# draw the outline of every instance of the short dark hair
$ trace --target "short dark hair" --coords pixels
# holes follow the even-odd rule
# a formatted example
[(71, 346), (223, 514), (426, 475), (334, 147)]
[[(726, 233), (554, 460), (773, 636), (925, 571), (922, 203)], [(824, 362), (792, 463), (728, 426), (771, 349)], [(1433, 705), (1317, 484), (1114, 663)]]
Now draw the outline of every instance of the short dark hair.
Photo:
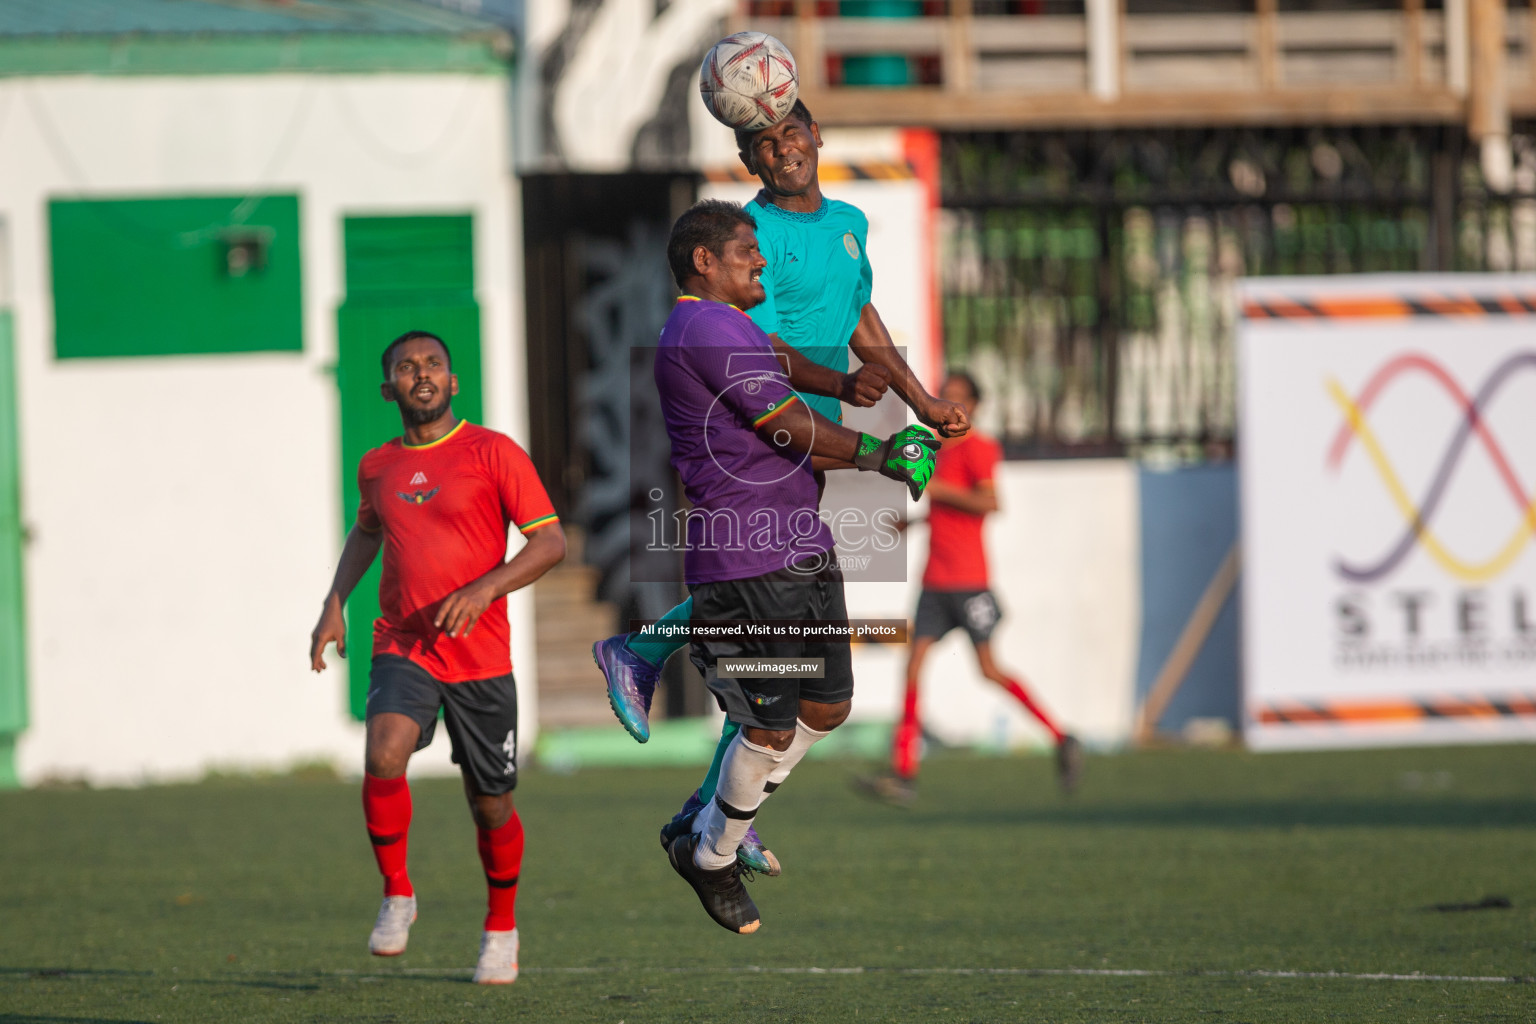
[[(801, 101), (797, 99), (789, 113), (775, 125), (791, 118), (795, 118), (808, 128), (814, 123), (814, 118), (806, 105)], [(740, 153), (748, 153), (754, 139), (763, 129), (739, 129), (735, 131), (735, 139)]]
[(948, 371), (946, 379), (955, 379), (964, 383), (968, 388), (972, 401), (979, 403), (983, 395), (975, 379), (968, 371), (961, 369), (952, 369)]
[(680, 289), (686, 279), (697, 274), (693, 261), (693, 252), (701, 245), (718, 257), (723, 255), (725, 247), (734, 236), (738, 225), (744, 224), (756, 231), (756, 220), (737, 203), (723, 200), (706, 199), (698, 202), (684, 213), (674, 224), (667, 246), (667, 258), (674, 278)]
[(391, 362), (394, 350), (400, 345), (414, 340), (426, 338), (434, 341), (442, 347), (451, 372), (451, 353), (446, 343), (438, 336), (429, 332), (421, 330), (410, 330), (393, 340), (386, 348), (381, 357), (381, 367), (384, 380), (388, 381), (391, 376)]

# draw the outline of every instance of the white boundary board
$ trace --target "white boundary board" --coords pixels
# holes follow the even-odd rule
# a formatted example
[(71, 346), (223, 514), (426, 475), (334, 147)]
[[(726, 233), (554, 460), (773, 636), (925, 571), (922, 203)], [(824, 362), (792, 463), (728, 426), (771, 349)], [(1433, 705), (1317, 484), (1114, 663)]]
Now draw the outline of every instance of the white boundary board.
[(1256, 750), (1536, 740), (1536, 362), (1536, 275), (1375, 275), (1246, 280), (1240, 284), (1240, 456), (1244, 570), (1244, 736)]

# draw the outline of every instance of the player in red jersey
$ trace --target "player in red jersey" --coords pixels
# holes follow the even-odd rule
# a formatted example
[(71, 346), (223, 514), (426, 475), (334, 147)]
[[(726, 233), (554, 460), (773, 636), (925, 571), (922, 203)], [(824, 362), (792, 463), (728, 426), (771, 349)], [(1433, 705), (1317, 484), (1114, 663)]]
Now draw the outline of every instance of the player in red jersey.
[[(518, 942), (514, 909), (523, 849), (523, 828), (511, 796), (516, 783), (517, 706), (505, 595), (531, 584), (565, 556), (565, 539), (549, 499), (525, 451), (505, 435), (459, 420), (450, 405), (459, 387), (446, 343), (427, 332), (411, 331), (392, 342), (383, 354), (381, 394), (399, 408), (405, 435), (368, 452), (359, 464), (360, 505), (311, 640), (311, 668), (322, 672), (328, 642), (346, 657), (343, 604), (382, 547), (384, 558), (366, 714), (364, 813), (386, 895), (369, 942), (374, 955), (397, 955), (405, 949), (417, 902), (405, 866), (412, 805), (405, 774), (411, 754), (431, 743), (440, 707), (478, 831), (478, 847), (488, 887), (488, 906), (475, 982), (511, 983), (517, 976)], [(508, 561), (508, 527), (515, 524), (527, 541)]]
[[(982, 675), (1009, 693), (1047, 729), (1056, 744), (1058, 781), (1067, 793), (1076, 786), (1082, 767), (1082, 747), (1074, 737), (1062, 731), (1022, 683), (995, 664), (989, 640), (1002, 615), (990, 589), (983, 535), (984, 517), (998, 508), (993, 476), (1002, 452), (997, 442), (974, 429), (960, 438), (944, 439), (927, 493), (930, 500), (928, 560), (914, 622), (913, 637), (906, 672), (903, 716), (893, 735), (890, 773), (859, 781), (864, 791), (894, 803), (908, 803), (915, 795), (915, 782), (920, 758), (921, 728), (918, 713), (918, 686), (923, 665), (934, 642), (958, 626), (970, 636)], [(963, 372), (951, 372), (939, 392), (943, 399), (960, 403), (973, 424), (981, 393), (973, 377)]]

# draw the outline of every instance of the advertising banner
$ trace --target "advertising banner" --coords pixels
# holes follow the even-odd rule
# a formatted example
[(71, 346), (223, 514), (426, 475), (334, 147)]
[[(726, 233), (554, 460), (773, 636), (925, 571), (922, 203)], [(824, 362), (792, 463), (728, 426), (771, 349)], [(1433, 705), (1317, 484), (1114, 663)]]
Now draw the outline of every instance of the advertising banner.
[(1244, 574), (1244, 735), (1254, 749), (1536, 740), (1536, 381), (1536, 275), (1391, 275), (1247, 280), (1241, 284), (1240, 361), (1240, 460)]

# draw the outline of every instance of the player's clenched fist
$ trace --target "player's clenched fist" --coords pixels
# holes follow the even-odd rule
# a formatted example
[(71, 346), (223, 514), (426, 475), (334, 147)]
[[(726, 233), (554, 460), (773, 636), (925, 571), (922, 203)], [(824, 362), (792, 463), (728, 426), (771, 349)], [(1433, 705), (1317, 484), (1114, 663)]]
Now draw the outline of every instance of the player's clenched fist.
[(923, 427), (914, 425), (897, 432), (883, 442), (869, 434), (863, 434), (854, 463), (860, 471), (876, 471), (887, 477), (905, 482), (914, 501), (920, 498), (932, 475), (939, 443), (930, 431)]
[(841, 392), (838, 397), (845, 403), (857, 407), (871, 407), (884, 395), (890, 384), (890, 372), (882, 365), (871, 363), (865, 363), (856, 370), (843, 376)]
[(971, 424), (964, 407), (958, 403), (940, 399), (933, 399), (918, 410), (918, 417), (921, 422), (930, 427), (946, 438), (957, 438), (965, 435), (970, 429)]

